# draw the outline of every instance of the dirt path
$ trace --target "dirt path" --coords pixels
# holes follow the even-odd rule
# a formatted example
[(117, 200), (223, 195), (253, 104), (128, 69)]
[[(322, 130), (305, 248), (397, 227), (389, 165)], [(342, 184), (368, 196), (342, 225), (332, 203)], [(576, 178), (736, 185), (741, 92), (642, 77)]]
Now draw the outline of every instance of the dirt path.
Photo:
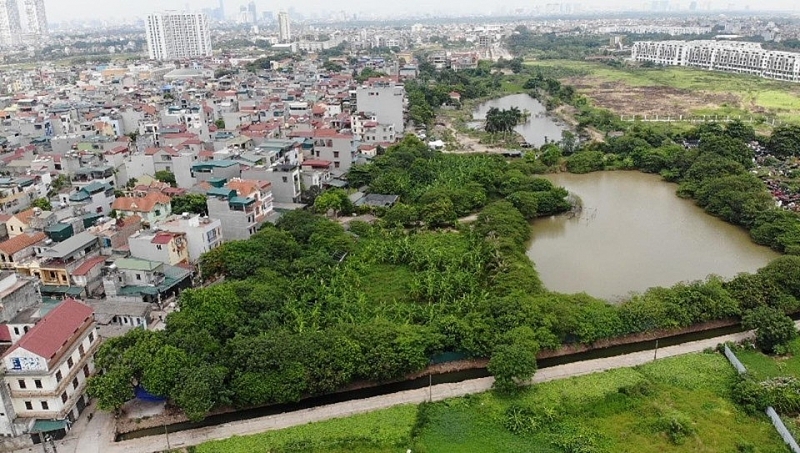
[[(222, 439), (237, 435), (241, 436), (302, 425), (307, 423), (349, 416), (406, 404), (418, 404), (430, 400), (437, 401), (486, 391), (492, 388), (493, 378), (483, 378), (458, 383), (437, 385), (430, 388), (405, 391), (392, 394), (345, 402), (282, 414), (228, 423), (216, 426), (169, 434), (171, 449), (199, 444), (214, 439)], [(644, 351), (608, 358), (583, 361), (539, 370), (531, 383), (537, 383), (606, 371), (611, 369), (638, 366), (658, 359), (702, 351), (725, 342), (737, 342), (753, 337), (753, 332), (749, 331), (662, 348), (657, 351)], [(156, 436), (115, 443), (110, 441), (110, 436), (101, 432), (109, 426), (108, 419), (98, 414), (84, 431), (82, 436), (58, 446), (60, 453), (150, 453), (167, 449), (166, 436)], [(86, 436), (92, 441), (83, 442)], [(77, 450), (75, 439), (80, 446)], [(31, 451), (26, 449), (19, 452)]]
[[(493, 147), (480, 143), (480, 140), (460, 132), (453, 126), (451, 121), (447, 118), (439, 117), (436, 122), (444, 125), (443, 128), (451, 134), (455, 141), (454, 145), (456, 146), (456, 150), (442, 150), (446, 153), (456, 154), (479, 153), (500, 153), (504, 152), (504, 148), (500, 147)], [(442, 126), (437, 126), (437, 128), (441, 128)]]
[[(556, 108), (553, 112), (556, 116), (570, 126), (574, 131), (577, 127), (578, 123), (575, 119), (575, 109), (570, 106), (563, 105)], [(585, 128), (592, 141), (601, 142), (605, 142), (605, 135), (598, 130), (592, 127)]]

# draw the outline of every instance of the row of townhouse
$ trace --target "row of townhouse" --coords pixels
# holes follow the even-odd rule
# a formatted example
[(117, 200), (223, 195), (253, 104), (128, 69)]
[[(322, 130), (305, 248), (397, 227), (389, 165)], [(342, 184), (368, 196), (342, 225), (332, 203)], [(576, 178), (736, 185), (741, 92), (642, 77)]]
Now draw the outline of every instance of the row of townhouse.
[(796, 82), (800, 82), (800, 53), (762, 49), (761, 43), (734, 41), (696, 40), (698, 41), (645, 41), (633, 43), (631, 60), (642, 62), (651, 62), (662, 65), (675, 66), (686, 66), (719, 71), (748, 74), (771, 79)]

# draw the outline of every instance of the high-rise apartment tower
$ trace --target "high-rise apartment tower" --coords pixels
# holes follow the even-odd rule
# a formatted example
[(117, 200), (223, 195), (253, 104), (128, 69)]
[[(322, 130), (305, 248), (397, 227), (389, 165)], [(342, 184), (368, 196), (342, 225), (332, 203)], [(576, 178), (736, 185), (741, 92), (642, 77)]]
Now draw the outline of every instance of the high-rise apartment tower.
[(279, 29), (279, 38), (281, 42), (285, 43), (291, 41), (291, 34), (289, 18), (288, 13), (284, 11), (280, 11), (278, 15)]
[(19, 10), (17, 0), (0, 0), (0, 46), (5, 47), (13, 46), (21, 43), (21, 37), (22, 31)]
[(48, 35), (48, 26), (45, 8), (45, 4), (44, 0), (24, 0), (24, 4), (28, 28), (29, 33), (39, 38), (44, 37)]
[(146, 25), (147, 40), (150, 59), (159, 60), (179, 59), (212, 56), (212, 51), (208, 17), (201, 13), (188, 13), (172, 11), (152, 14), (147, 17)]

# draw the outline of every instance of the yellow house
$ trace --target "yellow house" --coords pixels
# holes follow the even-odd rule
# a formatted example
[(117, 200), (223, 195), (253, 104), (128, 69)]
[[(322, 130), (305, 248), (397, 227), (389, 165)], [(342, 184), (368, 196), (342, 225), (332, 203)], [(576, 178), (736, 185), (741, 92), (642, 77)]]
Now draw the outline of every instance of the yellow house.
[(160, 262), (171, 265), (175, 265), (189, 263), (189, 254), (188, 243), (185, 233), (179, 233), (163, 231), (142, 231), (128, 238), (128, 243), (130, 252), (133, 257), (147, 260)]
[(13, 215), (6, 223), (8, 233), (11, 238), (21, 235), (29, 227), (31, 219), (34, 217), (35, 213), (33, 208), (29, 209)]

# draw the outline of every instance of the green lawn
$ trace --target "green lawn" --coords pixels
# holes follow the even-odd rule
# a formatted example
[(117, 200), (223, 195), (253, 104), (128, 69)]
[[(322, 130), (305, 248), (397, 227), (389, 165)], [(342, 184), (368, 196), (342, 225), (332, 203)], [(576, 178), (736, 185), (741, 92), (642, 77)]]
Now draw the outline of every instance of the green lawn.
[(718, 354), (695, 354), (664, 360), (633, 369), (623, 369), (536, 385), (513, 396), (502, 396), (492, 392), (415, 407), (405, 406), (344, 419), (324, 422), (242, 438), (235, 438), (204, 444), (197, 448), (197, 453), (304, 452), (403, 452), (409, 449), (416, 453), (456, 453), (573, 452), (716, 452), (756, 451), (763, 453), (785, 453), (787, 449), (765, 416), (751, 417), (736, 408), (728, 398), (728, 390), (736, 375), (724, 357)]
[(785, 356), (774, 357), (766, 355), (757, 350), (749, 348), (740, 348), (735, 350), (736, 355), (752, 375), (757, 379), (762, 380), (780, 376), (791, 376), (800, 377), (800, 339), (796, 339), (789, 345), (790, 353)]
[(403, 452), (407, 450), (412, 428), (417, 414), (417, 406), (407, 405), (341, 419), (337, 419), (243, 437), (234, 437), (224, 440), (208, 442), (196, 447), (196, 453), (269, 453), (286, 452), (329, 453), (358, 453)]
[[(709, 93), (721, 96), (732, 95), (735, 102), (720, 98), (706, 107), (693, 105), (691, 113), (697, 115), (748, 115), (752, 113), (765, 113), (787, 121), (800, 121), (800, 84), (775, 81), (752, 76), (723, 73), (691, 68), (675, 67), (645, 69), (641, 68), (615, 68), (599, 63), (578, 61), (542, 60), (526, 62), (527, 65), (553, 69), (563, 68), (578, 74), (570, 79), (586, 86), (582, 91), (597, 102), (602, 108), (604, 103), (612, 104), (605, 93), (594, 98), (593, 91), (602, 84), (613, 83), (620, 84), (623, 90), (625, 86), (640, 89), (655, 89), (663, 87), (685, 91), (687, 103), (698, 101), (692, 95), (699, 92)], [(671, 93), (663, 98), (665, 102), (674, 102), (681, 99), (679, 93)]]

